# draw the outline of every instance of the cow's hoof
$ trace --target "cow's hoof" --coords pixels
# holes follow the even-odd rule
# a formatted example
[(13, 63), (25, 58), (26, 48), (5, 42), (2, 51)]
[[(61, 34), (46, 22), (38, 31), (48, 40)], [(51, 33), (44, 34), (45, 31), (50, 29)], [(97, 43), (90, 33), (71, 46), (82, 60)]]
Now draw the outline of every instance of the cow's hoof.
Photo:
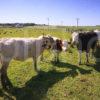
[(42, 71), (39, 69), (40, 70), (36, 70), (37, 75), (40, 75)]
[(89, 66), (90, 66), (89, 62), (87, 62), (86, 65)]
[(10, 81), (5, 80), (7, 81), (4, 82), (3, 80), (2, 84), (2, 88), (5, 90), (11, 90), (9, 89), (13, 88), (13, 86)]
[(5, 84), (3, 84), (1, 85), (4, 90), (7, 90), (7, 88)]
[(4, 90), (8, 90), (8, 87), (6, 83), (2, 83), (2, 87)]
[(80, 63), (79, 61), (79, 65), (82, 65), (81, 61)]
[(55, 64), (58, 64), (59, 62), (60, 61), (55, 61)]
[(14, 86), (8, 85), (4, 84), (6, 85), (4, 85), (3, 83), (2, 88), (7, 91), (8, 91), (14, 88), (12, 87)]

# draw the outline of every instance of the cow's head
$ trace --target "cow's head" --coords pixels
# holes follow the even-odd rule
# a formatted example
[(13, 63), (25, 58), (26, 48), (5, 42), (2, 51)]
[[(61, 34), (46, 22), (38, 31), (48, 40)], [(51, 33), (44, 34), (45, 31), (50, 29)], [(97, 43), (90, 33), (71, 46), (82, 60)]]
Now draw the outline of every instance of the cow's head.
[(43, 36), (43, 43), (42, 47), (44, 47), (46, 49), (51, 49), (53, 45), (54, 41), (52, 37), (50, 36)]
[(71, 41), (71, 46), (74, 47), (72, 46), (78, 44), (79, 39), (77, 38), (79, 37), (77, 32), (73, 32), (72, 34)]
[(68, 47), (68, 45), (71, 43), (66, 40), (63, 40), (62, 43), (62, 49), (63, 51), (67, 51)]

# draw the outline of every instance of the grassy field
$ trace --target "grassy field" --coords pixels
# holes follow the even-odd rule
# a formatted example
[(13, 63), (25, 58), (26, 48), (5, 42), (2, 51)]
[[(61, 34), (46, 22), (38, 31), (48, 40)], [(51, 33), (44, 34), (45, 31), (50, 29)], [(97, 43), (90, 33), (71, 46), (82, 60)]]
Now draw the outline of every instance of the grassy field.
[[(85, 55), (83, 52), (82, 59), (82, 63), (83, 63), (80, 67), (78, 64), (78, 53), (76, 48), (72, 48), (67, 52), (62, 52), (60, 55), (60, 63), (56, 64), (53, 61), (53, 55), (52, 55), (47, 51), (45, 51), (44, 57), (45, 55), (45, 60), (41, 62), (41, 60), (38, 65), (41, 69), (41, 74), (39, 75), (36, 74), (33, 67), (32, 59), (29, 59), (23, 62), (12, 60), (9, 66), (8, 71), (8, 76), (10, 80), (14, 87), (11, 90), (7, 91), (3, 90), (0, 84), (0, 100), (100, 100), (100, 66), (95, 64), (95, 60), (91, 59), (90, 60), (90, 65), (88, 66), (85, 65)], [(51, 29), (32, 27), (27, 27), (25, 28), (0, 28), (0, 38), (3, 37), (37, 37), (43, 34), (50, 34), (50, 35), (58, 37), (62, 39), (66, 39), (69, 40), (70, 38), (70, 33), (65, 32), (65, 28), (51, 28)]]

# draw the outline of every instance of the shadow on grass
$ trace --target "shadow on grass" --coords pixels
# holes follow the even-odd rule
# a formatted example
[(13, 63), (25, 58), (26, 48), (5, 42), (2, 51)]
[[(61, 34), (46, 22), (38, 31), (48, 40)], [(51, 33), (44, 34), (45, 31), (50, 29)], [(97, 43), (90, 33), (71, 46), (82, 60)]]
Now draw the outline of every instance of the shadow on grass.
[[(31, 78), (27, 83), (26, 81), (25, 87), (20, 88), (16, 87), (14, 87), (11, 89), (7, 91), (10, 95), (15, 97), (16, 99), (17, 100), (42, 100), (44, 97), (46, 100), (46, 95), (48, 91), (48, 89), (52, 87), (53, 85), (62, 80), (66, 77), (74, 77), (78, 75), (77, 69), (78, 70), (80, 70), (78, 71), (82, 74), (87, 74), (91, 73), (91, 70), (87, 70), (80, 68), (77, 66), (66, 63), (60, 62), (60, 64), (55, 65), (58, 67), (63, 66), (61, 67), (66, 67), (70, 68), (70, 70), (65, 72), (57, 72), (56, 70), (48, 71), (50, 72), (45, 72), (41, 71), (39, 75), (36, 76)], [(1, 92), (0, 96), (5, 96), (5, 95), (2, 91), (1, 89), (0, 92)], [(11, 98), (10, 100), (12, 100)]]
[[(57, 67), (68, 68), (72, 70), (72, 72), (77, 73), (77, 71), (81, 73), (82, 74), (90, 74), (92, 70), (87, 70), (75, 65), (69, 64), (70, 63), (60, 62), (58, 63), (52, 62), (53, 65)], [(72, 75), (73, 77), (73, 73), (69, 73)]]
[(100, 62), (98, 63), (97, 63), (93, 65), (90, 66), (93, 67), (96, 71), (100, 72)]
[[(10, 93), (5, 91), (1, 89), (0, 90), (0, 100), (10, 100), (14, 100), (11, 95), (8, 94)], [(2, 98), (3, 99), (1, 99), (1, 98)]]

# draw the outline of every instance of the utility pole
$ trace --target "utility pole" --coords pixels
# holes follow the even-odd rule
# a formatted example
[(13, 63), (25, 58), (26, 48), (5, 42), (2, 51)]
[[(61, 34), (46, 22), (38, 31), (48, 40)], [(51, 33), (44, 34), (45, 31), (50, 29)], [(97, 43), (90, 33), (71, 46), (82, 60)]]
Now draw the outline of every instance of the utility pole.
[(63, 21), (61, 21), (61, 26), (63, 26)]
[(48, 29), (49, 31), (49, 22), (50, 20), (48, 16), (47, 21)]
[(50, 20), (48, 16), (47, 21), (48, 26), (49, 26), (49, 22)]
[(77, 27), (78, 29), (79, 21), (81, 19), (77, 18), (76, 18)]

